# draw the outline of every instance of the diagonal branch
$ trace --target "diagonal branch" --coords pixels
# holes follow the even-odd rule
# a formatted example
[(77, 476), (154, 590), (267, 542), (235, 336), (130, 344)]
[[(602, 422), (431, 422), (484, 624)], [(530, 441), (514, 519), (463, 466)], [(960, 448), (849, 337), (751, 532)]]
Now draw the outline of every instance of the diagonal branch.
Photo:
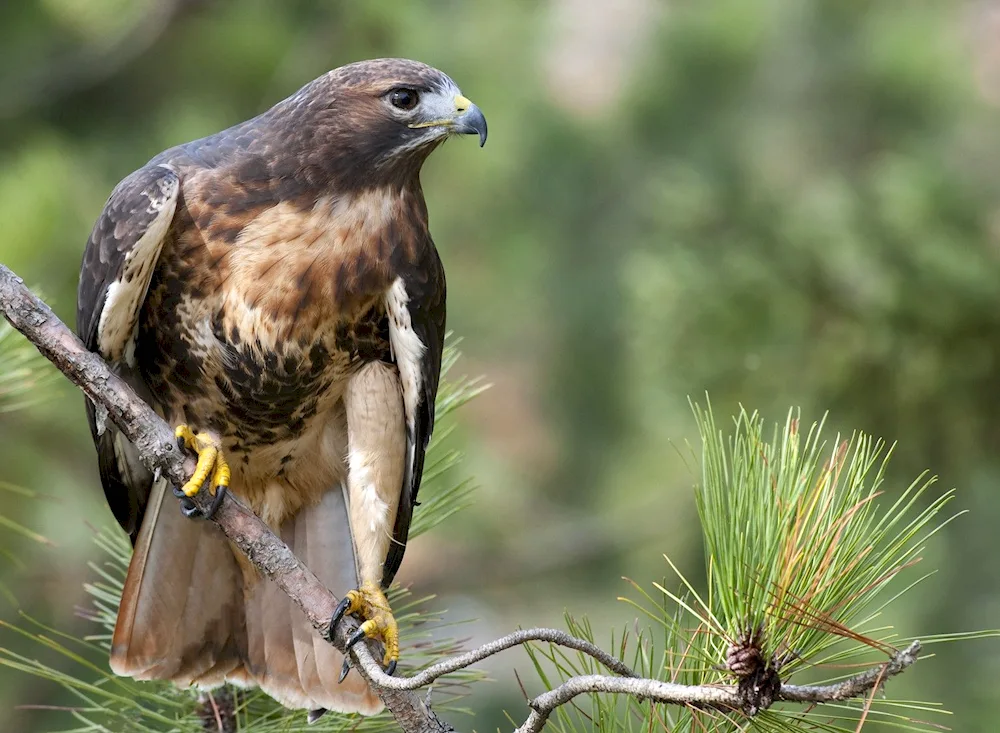
[[(551, 642), (589, 655), (620, 677), (593, 675), (575, 677), (529, 702), (532, 713), (516, 733), (536, 733), (542, 729), (552, 712), (578, 695), (588, 693), (627, 694), (669, 704), (690, 705), (734, 712), (743, 710), (744, 701), (735, 685), (688, 686), (637, 677), (627, 666), (589, 642), (553, 629), (533, 629), (515, 632), (476, 649), (438, 663), (411, 678), (396, 678), (387, 676), (365, 643), (351, 649), (360, 674), (372, 685), (404, 733), (438, 733), (455, 730), (432, 711), (428, 702), (414, 692), (441, 676), (466, 667), (509, 648), (533, 641)], [(193, 469), (193, 461), (178, 451), (171, 428), (92, 352), (6, 267), (0, 264), (0, 312), (93, 401), (106, 409), (109, 417), (137, 449), (146, 465), (179, 486), (186, 482)], [(302, 609), (314, 628), (324, 636), (338, 600), (291, 551), (254, 513), (229, 493), (213, 518), (232, 543)], [(781, 685), (776, 700), (799, 703), (831, 702), (864, 695), (881, 686), (886, 679), (905, 670), (917, 660), (921, 645), (915, 641), (906, 649), (896, 653), (888, 662), (835, 684), (822, 686)], [(359, 624), (349, 618), (339, 625), (331, 642), (341, 653)], [(206, 510), (213, 498), (204, 490), (193, 498), (198, 507)]]

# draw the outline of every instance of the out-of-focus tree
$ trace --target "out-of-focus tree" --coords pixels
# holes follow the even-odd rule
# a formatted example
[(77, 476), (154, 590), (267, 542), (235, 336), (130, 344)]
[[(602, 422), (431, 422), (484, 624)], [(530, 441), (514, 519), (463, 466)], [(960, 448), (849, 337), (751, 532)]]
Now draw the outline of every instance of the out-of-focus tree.
[[(916, 592), (906, 607), (912, 630), (993, 627), (1000, 602), (1000, 572), (984, 561), (999, 553), (997, 376), (1000, 372), (999, 128), (984, 40), (993, 3), (907, 3), (905, 8), (869, 0), (672, 2), (423, 3), (186, 0), (141, 39), (126, 33), (161, 4), (120, 0), (0, 2), (0, 259), (45, 289), (64, 318), (72, 313), (77, 268), (85, 237), (113, 183), (163, 148), (244, 120), (332, 66), (376, 54), (417, 57), (447, 70), (487, 114), (492, 133), (484, 151), (451, 144), (427, 166), (425, 186), (435, 235), (449, 273), (450, 322), (474, 366), (498, 385), (471, 406), (457, 435), (483, 488), (476, 505), (444, 536), (428, 535), (412, 548), (402, 574), (483, 618), (483, 635), (520, 623), (554, 623), (565, 606), (593, 610), (598, 619), (622, 617), (609, 577), (652, 575), (663, 551), (680, 561), (698, 551), (689, 473), (665, 444), (692, 436), (686, 397), (709, 390), (719, 411), (730, 414), (740, 400), (775, 420), (792, 404), (901, 444), (886, 491), (930, 466), (972, 514), (937, 539), (945, 592)], [(0, 420), (2, 478), (57, 496), (62, 504), (36, 503), (41, 527), (67, 544), (64, 565), (35, 567), (31, 584), (0, 563), (0, 579), (32, 589), (17, 598), (44, 622), (68, 621), (72, 603), (62, 590), (83, 572), (75, 552), (87, 538), (79, 517), (106, 524), (78, 396), (63, 389), (52, 402)], [(956, 729), (987, 726), (998, 703), (995, 660), (959, 644), (942, 652), (939, 677), (904, 676), (898, 685), (956, 711)], [(584, 31), (597, 59), (615, 54), (608, 74), (578, 74), (579, 56), (556, 47), (570, 33)], [(500, 709), (521, 704), (508, 669), (483, 725), (503, 724)], [(110, 57), (70, 74), (74, 82), (37, 90), (44, 71)], [(0, 708), (18, 701), (46, 702), (13, 685), (0, 685)], [(636, 13), (642, 23), (609, 22), (601, 35), (601, 13)], [(590, 14), (585, 28), (565, 23), (566, 12)], [(622, 27), (636, 35), (621, 54)], [(552, 592), (529, 593), (540, 582)]]

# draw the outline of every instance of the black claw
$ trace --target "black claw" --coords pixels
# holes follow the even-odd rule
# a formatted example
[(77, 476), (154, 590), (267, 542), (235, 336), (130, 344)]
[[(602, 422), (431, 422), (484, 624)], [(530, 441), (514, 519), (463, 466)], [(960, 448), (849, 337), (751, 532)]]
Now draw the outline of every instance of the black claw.
[(365, 632), (359, 628), (355, 633), (351, 635), (347, 642), (346, 649), (349, 650), (355, 645), (365, 638), (366, 636)]
[(179, 500), (181, 513), (188, 518), (197, 518), (200, 514), (200, 512), (194, 503), (192, 499), (187, 496), (181, 489), (176, 486), (172, 486), (173, 493)]
[(187, 446), (185, 440), (181, 437), (177, 435), (176, 442), (178, 447), (182, 454), (187, 451)]
[(307, 715), (307, 723), (312, 724), (316, 722), (321, 718), (328, 712), (326, 708), (317, 708), (319, 709), (310, 710)]
[(335, 634), (337, 624), (341, 621), (346, 612), (346, 611), (350, 604), (349, 598), (345, 596), (338, 604), (330, 621), (327, 632), (328, 640), (332, 640)]
[(392, 660), (386, 668), (385, 673), (389, 676), (393, 676), (397, 666), (397, 660)]
[(183, 515), (190, 519), (197, 519), (202, 516), (202, 512), (197, 506), (191, 498), (182, 495), (180, 502), (180, 508)]
[(220, 484), (215, 490), (215, 495), (211, 504), (204, 516), (205, 519), (212, 519), (215, 515), (221, 505), (228, 490), (226, 486)]
[(202, 511), (195, 503), (192, 498), (188, 497), (182, 490), (175, 486), (172, 486), (173, 493), (179, 500), (181, 511), (184, 516), (191, 519), (212, 519), (221, 505), (227, 492), (227, 487), (221, 485), (216, 487), (215, 495), (211, 504), (207, 511)]
[(338, 680), (338, 684), (342, 683), (350, 671), (351, 670), (351, 666), (349, 657), (345, 657), (340, 674)]

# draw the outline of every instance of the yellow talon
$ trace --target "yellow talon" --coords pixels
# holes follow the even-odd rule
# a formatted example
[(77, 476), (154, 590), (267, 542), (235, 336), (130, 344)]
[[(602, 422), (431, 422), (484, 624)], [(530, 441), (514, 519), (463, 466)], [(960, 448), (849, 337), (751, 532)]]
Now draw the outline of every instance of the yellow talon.
[(348, 603), (343, 613), (356, 615), (364, 620), (358, 630), (369, 638), (380, 638), (385, 646), (384, 665), (388, 667), (396, 662), (399, 656), (399, 636), (398, 625), (392, 614), (388, 601), (378, 584), (369, 581), (362, 584), (361, 588), (349, 592), (344, 596)]
[(363, 602), (361, 594), (359, 590), (351, 590), (346, 593), (348, 604), (344, 614), (350, 615), (358, 613), (363, 608)]
[(217, 486), (228, 487), (231, 477), (231, 471), (215, 440), (206, 433), (195, 433), (186, 425), (177, 425), (175, 432), (175, 436), (183, 445), (197, 454), (197, 461), (195, 470), (192, 476), (181, 490), (188, 498), (196, 495), (211, 473), (212, 477), (210, 490), (213, 494)]
[(216, 465), (214, 470), (210, 489), (213, 495), (218, 490), (228, 488), (231, 478), (231, 471), (221, 451), (218, 451), (216, 459)]
[(196, 439), (195, 435), (187, 425), (182, 424), (175, 427), (175, 436), (179, 441), (183, 441), (186, 447), (194, 450)]

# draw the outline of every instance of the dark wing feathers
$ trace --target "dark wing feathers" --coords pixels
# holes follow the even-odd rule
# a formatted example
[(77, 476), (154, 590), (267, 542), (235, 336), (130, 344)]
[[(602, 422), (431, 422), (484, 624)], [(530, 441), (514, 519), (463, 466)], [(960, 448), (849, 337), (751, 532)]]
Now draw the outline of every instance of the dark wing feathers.
[[(446, 283), (443, 267), (435, 248), (431, 246), (419, 266), (408, 270), (402, 275), (404, 287), (408, 297), (407, 308), (412, 329), (424, 347), (419, 364), (420, 384), (415, 413), (412, 417), (412, 426), (407, 425), (407, 464), (393, 531), (393, 538), (384, 564), (382, 585), (388, 587), (399, 568), (405, 551), (412, 515), (420, 485), (427, 447), (434, 427), (435, 403), (439, 382), (444, 344), (446, 313)], [(407, 414), (408, 424), (411, 416)]]
[(172, 210), (176, 203), (179, 181), (173, 170), (164, 166), (150, 166), (136, 171), (118, 184), (107, 201), (87, 243), (83, 258), (78, 294), (77, 327), (79, 334), (89, 349), (98, 351), (98, 328), (110, 286), (122, 279), (129, 256), (134, 254), (135, 247), (165, 209)]
[[(148, 166), (129, 175), (112, 192), (94, 228), (84, 253), (78, 292), (77, 331), (87, 347), (110, 361), (113, 368), (147, 401), (151, 399), (136, 367), (129, 363), (129, 346), (160, 249), (177, 201), (180, 182), (175, 172), (166, 166)], [(100, 474), (107, 500), (117, 520), (135, 541), (153, 478), (131, 445), (110, 422), (105, 425), (91, 402), (87, 400), (88, 420), (97, 451)]]

